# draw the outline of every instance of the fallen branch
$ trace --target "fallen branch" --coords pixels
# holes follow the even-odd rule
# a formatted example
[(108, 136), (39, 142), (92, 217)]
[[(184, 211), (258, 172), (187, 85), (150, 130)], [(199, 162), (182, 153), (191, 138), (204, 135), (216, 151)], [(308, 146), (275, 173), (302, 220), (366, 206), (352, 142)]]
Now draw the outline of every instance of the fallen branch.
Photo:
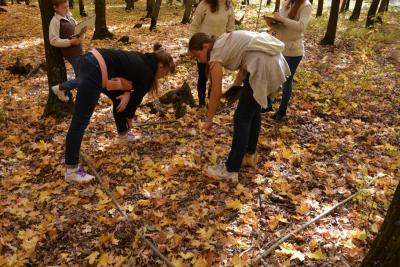
[(250, 266), (255, 266), (260, 264), (261, 259), (267, 256), (272, 252), (280, 245), (287, 240), (310, 225), (327, 215), (333, 211), (340, 206), (346, 203), (362, 192), (363, 192), (367, 189), (360, 189), (360, 190), (350, 196), (344, 200), (340, 202), (328, 210), (319, 215), (310, 221), (305, 223), (299, 228), (280, 238), (275, 242), (267, 249), (263, 252), (257, 257), (253, 260), (251, 261)]
[[(88, 166), (105, 191), (108, 196), (112, 199), (112, 201), (125, 220), (132, 223), (131, 219), (130, 219), (126, 213), (122, 208), (108, 187), (97, 172), (84, 153), (80, 152), (80, 155), (82, 159)], [(141, 233), (133, 228), (139, 236), (142, 241), (149, 246), (155, 255), (156, 255), (165, 262), (167, 266), (175, 267), (158, 249), (156, 246)]]

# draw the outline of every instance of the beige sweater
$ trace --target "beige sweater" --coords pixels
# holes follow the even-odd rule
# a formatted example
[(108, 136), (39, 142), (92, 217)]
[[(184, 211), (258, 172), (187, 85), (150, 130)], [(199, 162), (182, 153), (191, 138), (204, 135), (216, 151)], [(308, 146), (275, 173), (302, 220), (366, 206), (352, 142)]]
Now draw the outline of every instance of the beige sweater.
[(60, 36), (60, 20), (62, 19), (67, 20), (71, 20), (75, 21), (70, 15), (70, 14), (66, 16), (68, 17), (63, 17), (57, 13), (56, 12), (50, 22), (49, 29), (49, 41), (51, 45), (56, 47), (63, 48), (71, 46), (70, 40), (68, 39), (61, 39)]
[(199, 32), (203, 32), (208, 34), (215, 35), (219, 36), (226, 32), (234, 31), (234, 26), (235, 20), (234, 11), (232, 5), (227, 11), (226, 6), (226, 0), (219, 0), (219, 4), (217, 12), (212, 13), (208, 4), (204, 0), (199, 3), (197, 7), (193, 17), (192, 23), (189, 28), (192, 34)]
[(285, 17), (284, 23), (272, 26), (273, 31), (277, 33), (277, 38), (284, 42), (285, 46), (285, 50), (283, 51), (283, 55), (288, 56), (304, 56), (304, 32), (308, 25), (311, 16), (312, 10), (312, 4), (307, 0), (300, 7), (294, 20), (287, 18), (290, 9), (286, 9), (287, 1), (284, 2), (280, 10), (280, 14)]

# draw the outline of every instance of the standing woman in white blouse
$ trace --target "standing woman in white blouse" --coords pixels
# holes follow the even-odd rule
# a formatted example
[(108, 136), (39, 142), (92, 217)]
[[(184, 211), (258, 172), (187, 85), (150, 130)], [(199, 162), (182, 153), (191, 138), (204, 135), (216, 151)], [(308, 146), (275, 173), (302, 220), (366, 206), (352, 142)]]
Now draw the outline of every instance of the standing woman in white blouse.
[[(234, 30), (235, 16), (231, 0), (202, 0), (196, 8), (190, 29), (192, 35), (199, 32), (205, 33), (209, 35), (219, 36), (227, 32), (230, 32)], [(207, 64), (197, 62), (198, 70), (198, 80), (197, 87), (199, 103), (199, 106), (205, 106), (206, 89), (207, 81)]]
[[(266, 20), (267, 24), (271, 27), (273, 31), (277, 33), (277, 38), (281, 40), (285, 45), (285, 49), (283, 54), (290, 68), (291, 75), (282, 86), (283, 90), (282, 98), (280, 106), (277, 112), (272, 116), (276, 120), (280, 120), (286, 116), (286, 112), (292, 92), (293, 78), (297, 68), (304, 55), (304, 34), (310, 19), (312, 11), (312, 4), (307, 0), (286, 0), (283, 4), (280, 12), (274, 12), (273, 19), (281, 23), (274, 23), (270, 20)], [(268, 109), (262, 111), (272, 111), (272, 102), (270, 101)]]

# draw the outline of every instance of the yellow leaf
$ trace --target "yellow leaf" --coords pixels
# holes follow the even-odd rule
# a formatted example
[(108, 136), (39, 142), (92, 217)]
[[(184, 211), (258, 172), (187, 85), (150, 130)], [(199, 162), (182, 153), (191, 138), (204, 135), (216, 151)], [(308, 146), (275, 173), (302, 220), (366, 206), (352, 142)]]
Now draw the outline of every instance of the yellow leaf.
[(183, 253), (182, 251), (179, 255), (184, 259), (186, 260), (190, 259), (194, 257), (194, 254), (191, 252)]
[(40, 202), (38, 203), (43, 203), (45, 201), (49, 198), (49, 192), (45, 191), (44, 191), (40, 193), (38, 201)]
[(100, 253), (96, 251), (94, 252), (93, 252), (88, 256), (84, 259), (88, 259), (89, 264), (92, 265), (96, 260), (99, 254)]
[(108, 253), (102, 253), (99, 259), (98, 258), (98, 263), (97, 265), (98, 267), (103, 266), (107, 266), (108, 264), (109, 257)]
[(124, 262), (125, 262), (128, 257), (129, 256), (122, 256), (124, 257), (121, 256), (117, 263), (116, 263), (114, 267), (121, 267)]
[(282, 157), (285, 159), (290, 160), (293, 156), (293, 155), (290, 149), (283, 149), (282, 153)]
[(174, 266), (179, 267), (184, 267), (186, 266), (181, 259), (179, 259), (173, 258), (172, 261), (171, 261)]
[(193, 267), (207, 267), (207, 265), (208, 265), (206, 260), (202, 257), (200, 256), (194, 263)]
[(306, 256), (311, 259), (320, 260), (322, 260), (324, 257), (324, 255), (321, 249), (319, 249), (313, 253), (306, 253)]
[(226, 205), (228, 209), (240, 209), (242, 205), (239, 199), (231, 200), (233, 199), (228, 199), (226, 200), (225, 201)]
[(22, 159), (21, 160), (26, 158), (26, 155), (20, 150), (18, 150), (17, 154), (16, 152), (16, 156), (18, 159)]
[(235, 255), (232, 259), (232, 263), (234, 267), (245, 267), (246, 265), (246, 261), (241, 259), (239, 256)]
[(207, 231), (206, 232), (205, 228), (201, 228), (195, 233), (198, 233), (199, 234), (201, 239), (204, 240), (209, 240), (213, 234), (214, 233), (214, 229), (210, 228), (209, 227)]
[(290, 127), (284, 126), (282, 127), (281, 127), (279, 131), (280, 131), (281, 134), (285, 134), (292, 133), (293, 131)]

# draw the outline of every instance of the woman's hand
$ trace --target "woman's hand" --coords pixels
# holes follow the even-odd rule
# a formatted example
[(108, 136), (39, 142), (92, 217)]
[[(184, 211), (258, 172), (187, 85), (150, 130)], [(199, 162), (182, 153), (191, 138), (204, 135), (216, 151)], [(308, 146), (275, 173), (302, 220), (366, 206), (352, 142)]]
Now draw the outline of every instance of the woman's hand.
[(70, 40), (70, 44), (73, 45), (77, 46), (78, 45), (81, 43), (80, 39), (77, 37), (72, 37)]
[(273, 14), (273, 18), (278, 21), (283, 22), (285, 19), (286, 18), (279, 13), (280, 12), (276, 12)]
[(124, 111), (130, 99), (130, 92), (126, 92), (121, 95), (115, 98), (118, 99), (120, 100), (119, 106), (118, 104), (117, 108), (117, 112), (121, 112)]

